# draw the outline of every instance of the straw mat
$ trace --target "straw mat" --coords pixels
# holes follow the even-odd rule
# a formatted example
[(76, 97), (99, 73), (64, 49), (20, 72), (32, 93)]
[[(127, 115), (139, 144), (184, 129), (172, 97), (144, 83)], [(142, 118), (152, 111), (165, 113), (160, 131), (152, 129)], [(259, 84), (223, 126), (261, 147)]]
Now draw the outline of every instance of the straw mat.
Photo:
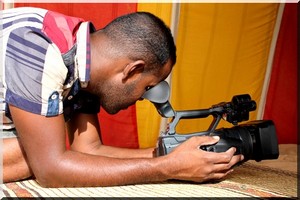
[(17, 182), (2, 184), (3, 197), (89, 197), (148, 197), (204, 197), (208, 198), (221, 197), (288, 197), (297, 198), (297, 159), (296, 154), (289, 156), (282, 154), (279, 159), (267, 163), (263, 162), (258, 163), (254, 161), (249, 161), (240, 166), (236, 167), (234, 172), (227, 176), (225, 180), (213, 183), (201, 183), (203, 184), (179, 181), (171, 181), (160, 183), (107, 187), (64, 188), (43, 188), (34, 180), (28, 180)]

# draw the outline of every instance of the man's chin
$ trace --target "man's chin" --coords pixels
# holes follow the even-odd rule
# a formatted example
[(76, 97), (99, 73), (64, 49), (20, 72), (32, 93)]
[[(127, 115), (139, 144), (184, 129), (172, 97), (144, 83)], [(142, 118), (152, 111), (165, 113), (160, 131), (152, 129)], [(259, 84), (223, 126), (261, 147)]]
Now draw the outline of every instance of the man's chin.
[(112, 115), (117, 114), (120, 110), (116, 111), (105, 111), (109, 114)]
[(119, 113), (119, 112), (127, 110), (130, 106), (127, 106), (127, 107), (116, 109), (110, 109), (104, 108), (104, 110), (108, 113), (112, 115)]
[(104, 107), (102, 106), (105, 111), (109, 114), (113, 115), (116, 114), (121, 111), (127, 110), (130, 106), (127, 106), (123, 108), (119, 108), (117, 109)]
[(112, 115), (117, 114), (120, 110), (121, 109), (118, 110), (114, 109), (110, 109), (102, 106), (102, 107), (108, 114)]

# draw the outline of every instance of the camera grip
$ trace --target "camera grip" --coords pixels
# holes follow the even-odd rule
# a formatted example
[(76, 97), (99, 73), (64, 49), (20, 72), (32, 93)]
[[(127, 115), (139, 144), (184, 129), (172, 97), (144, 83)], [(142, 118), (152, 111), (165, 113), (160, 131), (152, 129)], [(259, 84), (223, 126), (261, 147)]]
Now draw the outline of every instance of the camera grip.
[(200, 146), (200, 149), (205, 151), (212, 152), (224, 152), (231, 148), (231, 147), (235, 147), (236, 149), (235, 155), (241, 154), (242, 153), (241, 150), (242, 149), (241, 146), (242, 145), (241, 141), (240, 141), (233, 139), (228, 139), (226, 140), (221, 138), (216, 144), (210, 145), (204, 145)]

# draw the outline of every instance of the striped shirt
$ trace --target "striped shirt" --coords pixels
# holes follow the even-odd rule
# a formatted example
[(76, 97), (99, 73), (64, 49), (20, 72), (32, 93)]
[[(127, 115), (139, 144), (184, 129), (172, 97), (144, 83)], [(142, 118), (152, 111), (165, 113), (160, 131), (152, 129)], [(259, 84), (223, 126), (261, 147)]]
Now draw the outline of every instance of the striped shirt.
[(93, 112), (96, 113), (99, 111), (98, 99), (94, 96), (86, 93), (79, 89), (86, 87), (90, 78), (90, 43), (89, 38), (90, 32), (95, 31), (94, 27), (91, 22), (86, 22), (82, 19), (68, 16), (43, 9), (23, 7), (0, 11), (1, 24), (0, 39), (2, 45), (0, 67), (0, 100), (2, 105), (0, 108), (9, 114), (7, 103), (15, 106), (29, 112), (45, 116), (55, 116), (66, 112), (71, 113), (77, 108), (83, 106), (75, 103), (83, 100), (88, 102), (95, 101), (96, 110), (89, 107), (85, 110), (89, 113)]

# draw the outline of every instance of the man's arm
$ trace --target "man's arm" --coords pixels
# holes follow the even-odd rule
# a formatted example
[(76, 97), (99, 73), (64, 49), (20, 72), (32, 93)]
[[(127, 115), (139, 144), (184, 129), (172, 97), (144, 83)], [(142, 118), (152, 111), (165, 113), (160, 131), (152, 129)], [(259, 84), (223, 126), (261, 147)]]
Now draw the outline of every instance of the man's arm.
[(33, 174), (32, 173), (28, 165), (26, 155), (24, 152), (23, 148), (18, 139), (19, 138), (4, 138), (3, 141), (2, 151), (3, 155), (3, 183), (10, 182), (25, 179), (31, 176)]
[(223, 153), (206, 152), (199, 149), (199, 145), (214, 143), (218, 140), (211, 137), (193, 137), (182, 144), (171, 153), (165, 156), (154, 158), (137, 158), (123, 159), (92, 155), (72, 150), (66, 150), (65, 143), (65, 130), (64, 119), (62, 115), (49, 118), (27, 112), (10, 105), (10, 110), (30, 166), (38, 182), (43, 186), (49, 187), (96, 186), (106, 186), (132, 184), (159, 181), (164, 181), (170, 179), (176, 179), (200, 182), (210, 179), (218, 179), (223, 177), (230, 172), (232, 166), (241, 160), (241, 156), (233, 156), (235, 149), (231, 149)]
[(113, 147), (104, 145), (101, 143), (100, 134), (100, 127), (98, 122), (98, 118), (96, 114), (81, 114), (81, 113), (74, 116), (67, 124), (69, 136), (69, 140), (71, 145), (71, 149), (75, 151), (84, 152), (89, 154), (107, 156), (107, 157), (124, 158), (153, 158), (154, 148), (140, 149), (133, 149)]

